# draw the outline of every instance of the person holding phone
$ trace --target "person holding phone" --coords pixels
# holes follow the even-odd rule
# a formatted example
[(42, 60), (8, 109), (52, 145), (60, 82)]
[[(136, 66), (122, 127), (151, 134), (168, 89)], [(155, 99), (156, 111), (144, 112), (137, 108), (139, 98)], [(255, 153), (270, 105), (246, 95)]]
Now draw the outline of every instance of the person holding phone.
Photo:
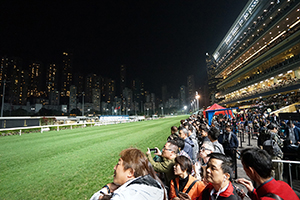
[(161, 157), (160, 162), (156, 162), (153, 160), (149, 147), (147, 150), (146, 155), (149, 161), (152, 165), (155, 171), (159, 173), (164, 173), (166, 178), (165, 182), (164, 182), (166, 186), (169, 186), (170, 182), (175, 176), (173, 171), (173, 167), (175, 163), (175, 159), (177, 155), (178, 151), (178, 147), (176, 141), (172, 140), (169, 140), (164, 146), (161, 153), (157, 147), (154, 149), (157, 149), (157, 153), (153, 153)]
[(192, 162), (187, 157), (183, 156), (179, 156), (175, 158), (174, 173), (177, 177), (175, 179), (171, 180), (170, 186), (169, 199), (171, 200), (181, 198), (179, 197), (183, 194), (181, 193), (185, 193), (192, 199), (194, 199), (200, 196), (205, 186), (203, 182), (198, 180), (192, 176), (191, 177), (192, 167)]

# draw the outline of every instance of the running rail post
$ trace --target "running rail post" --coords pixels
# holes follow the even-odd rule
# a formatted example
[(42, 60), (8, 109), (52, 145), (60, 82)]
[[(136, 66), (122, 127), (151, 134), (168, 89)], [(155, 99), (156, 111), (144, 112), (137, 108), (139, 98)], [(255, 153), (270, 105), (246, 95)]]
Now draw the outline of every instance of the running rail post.
[(237, 175), (237, 158), (236, 153), (237, 155), (237, 149), (234, 149), (234, 164), (235, 170), (234, 168), (235, 172), (235, 178), (236, 180), (238, 176)]
[(240, 148), (242, 148), (242, 142), (243, 144), (242, 137), (242, 133), (240, 131)]
[(251, 133), (249, 129), (248, 136), (248, 145), (246, 146), (253, 146), (250, 144), (251, 134)]
[(288, 179), (288, 183), (293, 190), (292, 178), (291, 167), (291, 163), (289, 163), (288, 166), (288, 173), (289, 171), (288, 176), (289, 176)]

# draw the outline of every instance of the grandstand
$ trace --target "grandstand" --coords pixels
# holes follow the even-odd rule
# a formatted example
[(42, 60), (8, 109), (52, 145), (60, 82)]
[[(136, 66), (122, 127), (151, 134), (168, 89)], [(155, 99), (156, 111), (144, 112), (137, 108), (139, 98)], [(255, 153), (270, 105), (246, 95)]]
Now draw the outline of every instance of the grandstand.
[(249, 0), (249, 1), (217, 48), (212, 55), (207, 54), (207, 64), (209, 77), (210, 91), (217, 91), (211, 94), (211, 98), (223, 106), (234, 107), (261, 101), (266, 101), (271, 97), (282, 95), (293, 98), (288, 104), (299, 101), (300, 89), (300, 47), (300, 2), (295, 0), (288, 0), (280, 1), (268, 0), (264, 1), (258, 0)]

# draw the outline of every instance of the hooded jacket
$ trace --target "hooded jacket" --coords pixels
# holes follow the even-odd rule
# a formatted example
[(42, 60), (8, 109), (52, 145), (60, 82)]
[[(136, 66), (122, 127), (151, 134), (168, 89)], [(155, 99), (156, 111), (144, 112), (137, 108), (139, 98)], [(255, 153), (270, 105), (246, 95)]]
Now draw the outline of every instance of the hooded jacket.
[(145, 175), (128, 181), (115, 191), (114, 192), (112, 196), (111, 200), (128, 200), (126, 199), (135, 200), (162, 200), (164, 199), (165, 191), (164, 189), (158, 181), (153, 178), (149, 175)]
[[(141, 176), (128, 181), (112, 193), (111, 200), (128, 200), (126, 199), (135, 200), (163, 200), (165, 195), (165, 191), (161, 184), (149, 175), (144, 175), (146, 176)], [(90, 200), (98, 200), (100, 195), (101, 195), (100, 190), (93, 195)]]

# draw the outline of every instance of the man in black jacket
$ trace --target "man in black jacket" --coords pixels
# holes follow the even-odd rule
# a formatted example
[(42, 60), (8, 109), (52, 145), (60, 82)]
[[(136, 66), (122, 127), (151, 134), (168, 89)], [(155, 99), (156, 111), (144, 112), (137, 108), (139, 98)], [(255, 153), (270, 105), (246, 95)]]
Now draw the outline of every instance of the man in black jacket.
[(223, 145), (225, 155), (230, 156), (233, 162), (233, 169), (235, 169), (236, 151), (239, 145), (239, 142), (236, 135), (232, 132), (231, 128), (228, 124), (225, 128), (225, 132), (221, 135), (220, 134), (219, 140), (220, 138), (219, 142)]

